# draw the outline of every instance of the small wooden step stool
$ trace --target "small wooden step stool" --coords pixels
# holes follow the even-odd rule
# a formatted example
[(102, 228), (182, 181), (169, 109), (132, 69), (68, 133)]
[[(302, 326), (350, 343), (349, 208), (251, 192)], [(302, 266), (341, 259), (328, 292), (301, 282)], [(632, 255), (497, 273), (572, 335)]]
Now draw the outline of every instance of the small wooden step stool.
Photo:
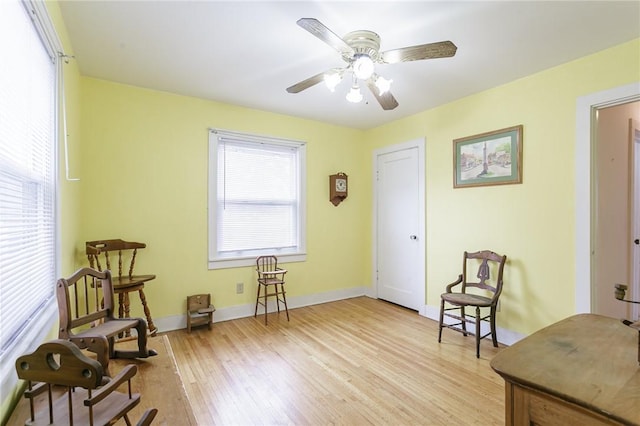
[(208, 325), (209, 330), (211, 330), (211, 325), (213, 321), (213, 313), (216, 309), (211, 303), (211, 298), (210, 294), (199, 294), (197, 295), (187, 296), (187, 327), (188, 333), (191, 333), (192, 326)]

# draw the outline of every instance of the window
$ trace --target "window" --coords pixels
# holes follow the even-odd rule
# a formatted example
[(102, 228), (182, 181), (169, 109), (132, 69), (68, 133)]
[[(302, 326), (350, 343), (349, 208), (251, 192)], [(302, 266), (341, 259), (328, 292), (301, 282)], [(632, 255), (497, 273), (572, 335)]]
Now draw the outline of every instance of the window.
[(211, 129), (209, 137), (209, 265), (210, 269), (254, 265), (256, 257), (265, 254), (276, 254), (282, 262), (305, 261), (305, 206), (304, 185), (305, 143)]
[(0, 394), (7, 395), (17, 382), (13, 362), (18, 355), (34, 349), (51, 330), (56, 312), (54, 290), (57, 273), (56, 238), (57, 230), (56, 213), (56, 69), (57, 51), (48, 44), (42, 24), (48, 17), (43, 5), (17, 1), (0, 1), (0, 49), (5, 59), (0, 64), (0, 375), (2, 379)]

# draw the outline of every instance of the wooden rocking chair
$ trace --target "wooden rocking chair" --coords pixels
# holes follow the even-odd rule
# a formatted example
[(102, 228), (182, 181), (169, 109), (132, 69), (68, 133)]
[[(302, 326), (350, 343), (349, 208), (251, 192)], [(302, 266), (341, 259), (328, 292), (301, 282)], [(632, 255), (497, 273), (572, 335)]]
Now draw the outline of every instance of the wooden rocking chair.
[[(63, 340), (54, 340), (40, 345), (33, 353), (21, 356), (16, 360), (15, 367), (19, 378), (28, 381), (28, 388), (23, 395), (30, 400), (30, 420), (25, 421), (26, 425), (74, 424), (81, 425), (111, 425), (123, 417), (127, 425), (131, 425), (127, 412), (140, 403), (140, 394), (131, 392), (131, 378), (137, 373), (137, 365), (128, 365), (115, 377), (111, 379), (104, 374), (101, 364), (97, 361), (86, 357), (73, 343)], [(157, 409), (151, 408), (144, 413), (137, 426), (150, 425), (157, 414)], [(48, 391), (48, 406), (37, 411), (34, 402), (35, 396)], [(57, 385), (66, 387), (66, 393), (56, 399), (52, 388)], [(117, 392), (118, 387), (125, 383), (128, 387), (128, 393)], [(82, 388), (87, 391), (82, 391), (76, 388)]]
[[(56, 290), (59, 313), (59, 338), (69, 340), (76, 344), (81, 349), (87, 349), (96, 354), (98, 360), (107, 373), (110, 358), (144, 358), (157, 355), (156, 351), (147, 348), (147, 326), (144, 320), (140, 318), (114, 318), (114, 294), (109, 269), (101, 272), (90, 268), (82, 268), (68, 278), (58, 279)], [(130, 351), (116, 350), (114, 345), (116, 336), (132, 328), (136, 329), (138, 344), (138, 350)]]

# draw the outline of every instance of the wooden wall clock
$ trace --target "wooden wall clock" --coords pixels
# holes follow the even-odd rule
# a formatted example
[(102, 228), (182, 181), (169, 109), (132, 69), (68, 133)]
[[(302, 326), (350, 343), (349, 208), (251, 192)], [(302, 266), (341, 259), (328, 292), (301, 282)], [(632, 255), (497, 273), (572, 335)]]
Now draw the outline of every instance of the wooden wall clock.
[(335, 207), (348, 196), (348, 176), (344, 173), (341, 172), (330, 176), (330, 200)]

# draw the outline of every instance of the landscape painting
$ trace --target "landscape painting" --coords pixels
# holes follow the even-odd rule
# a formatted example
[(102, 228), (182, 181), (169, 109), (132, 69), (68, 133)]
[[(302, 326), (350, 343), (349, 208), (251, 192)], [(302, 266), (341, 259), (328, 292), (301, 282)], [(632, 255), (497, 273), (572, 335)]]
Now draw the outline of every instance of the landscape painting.
[(490, 185), (513, 184), (522, 182), (522, 141), (523, 125), (508, 128), (454, 140), (454, 188)]

